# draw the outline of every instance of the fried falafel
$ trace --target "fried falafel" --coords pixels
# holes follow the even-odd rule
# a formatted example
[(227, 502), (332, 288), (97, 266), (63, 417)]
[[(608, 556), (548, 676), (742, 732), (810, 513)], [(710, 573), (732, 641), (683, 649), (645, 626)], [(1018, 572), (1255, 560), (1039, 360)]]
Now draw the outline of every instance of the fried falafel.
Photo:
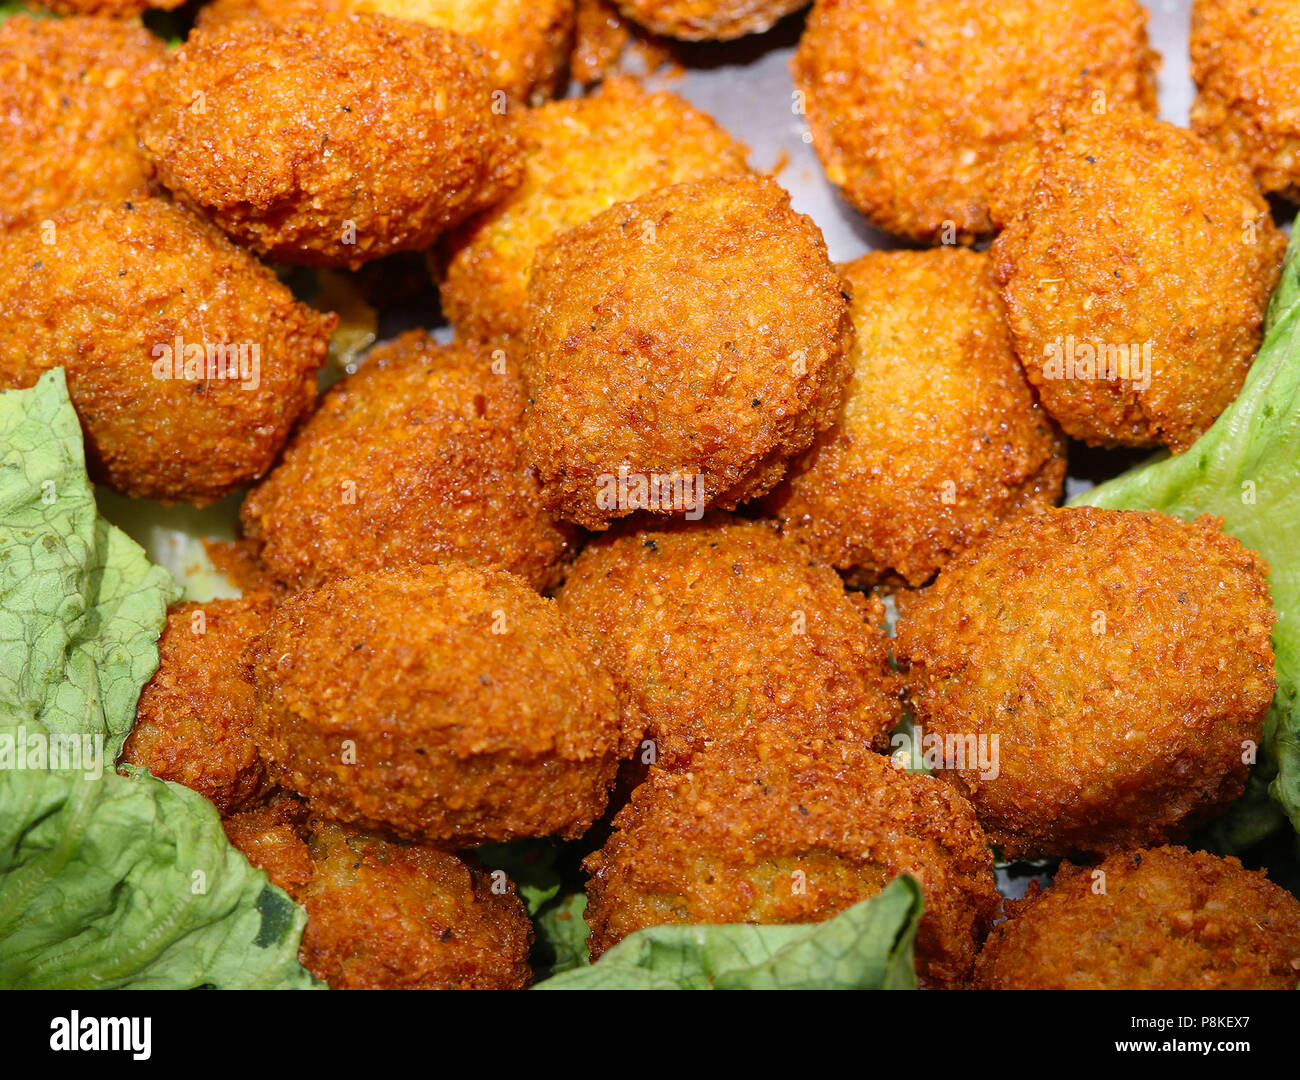
[[(943, 774), (970, 800), (991, 840), (1009, 856), (1106, 852), (1183, 837), (1241, 795), (1276, 684), (1270, 635), (1276, 618), (1269, 597), (1266, 564), (1207, 516), (1188, 522), (1163, 514), (1084, 508), (1056, 509), (1001, 525), (983, 543), (950, 561), (931, 587), (910, 603), (899, 619), (895, 647), (918, 724), (955, 751)], [(964, 749), (974, 740), (984, 740), (994, 767), (981, 768)]]
[(724, 41), (765, 31), (782, 18), (807, 5), (808, 0), (618, 0), (618, 7), (625, 16), (657, 34), (690, 41)]
[(855, 330), (852, 379), (840, 419), (792, 467), (766, 503), (787, 531), (844, 574), (851, 584), (867, 587), (883, 582), (922, 586), (954, 554), (972, 545), (1000, 520), (1045, 509), (1059, 501), (1065, 474), (1064, 440), (1038, 402), (1012, 351), (1001, 299), (989, 256), (954, 247), (933, 250), (871, 253), (843, 267)]

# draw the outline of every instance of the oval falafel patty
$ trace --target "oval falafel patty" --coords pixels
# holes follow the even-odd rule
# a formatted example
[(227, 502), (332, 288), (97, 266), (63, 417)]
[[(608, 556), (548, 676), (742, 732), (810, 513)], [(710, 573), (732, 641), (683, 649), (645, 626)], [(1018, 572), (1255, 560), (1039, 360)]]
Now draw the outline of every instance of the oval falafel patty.
[(1054, 94), (1084, 94), (1099, 106), (1133, 105), (1155, 113), (1157, 56), (1147, 46), (1145, 9), (1135, 0), (835, 0), (817, 0), (792, 65), (816, 149), (829, 178), (876, 227), (920, 242), (970, 243), (993, 235), (989, 204), (1000, 150), (1028, 135), (1033, 114)]
[(554, 236), (614, 205), (669, 185), (712, 176), (746, 172), (745, 150), (710, 118), (673, 93), (646, 93), (634, 79), (616, 78), (605, 82), (592, 96), (548, 103), (519, 116), (516, 127), (523, 153), (523, 183), (505, 199), (448, 235), (435, 262), (446, 264), (441, 289), (442, 308), (462, 338), (496, 339), (522, 333), (530, 270), (537, 250)]
[[(895, 646), (918, 723), (945, 746), (943, 775), (971, 800), (989, 837), (1009, 856), (1067, 855), (1076, 851), (1105, 853), (1181, 837), (1240, 797), (1275, 687), (1267, 565), (1207, 516), (1191, 522), (1156, 513), (1067, 507), (1000, 526), (985, 542), (953, 560), (899, 618)], [(978, 764), (967, 748), (984, 744)]]
[(144, 110), (149, 85), (166, 59), (165, 44), (137, 22), (95, 17), (53, 19), (14, 15), (0, 20), (0, 175), (0, 229), (35, 222), (58, 210), (89, 199), (109, 201), (147, 193), (146, 162), (137, 145), (136, 128)]
[(298, 954), (302, 966), (334, 989), (525, 989), (532, 978), (527, 960), (533, 936), (532, 926), (512, 884), (502, 892), (485, 872), (444, 851), (376, 836), (309, 814), (296, 800), (284, 798), (267, 807), (234, 816), (223, 823), (230, 842), (306, 910), (307, 919)]
[(866, 587), (881, 583), (921, 586), (952, 556), (979, 540), (995, 522), (1052, 507), (1061, 495), (1066, 466), (1063, 437), (1037, 401), (1011, 348), (1002, 303), (989, 256), (949, 247), (934, 250), (872, 253), (842, 267), (854, 321), (853, 374), (839, 420), (790, 469), (784, 482), (768, 496), (765, 506), (779, 518), (783, 529), (843, 573), (851, 584)]
[(575, 544), (574, 529), (552, 520), (541, 507), (536, 477), (523, 465), (517, 430), (524, 408), (524, 390), (508, 350), (461, 344), (442, 346), (418, 329), (370, 351), (359, 370), (333, 387), (290, 444), (279, 466), (247, 497), (241, 513), (246, 533), (261, 544), (259, 557), (277, 578), (296, 588), (319, 584), (328, 577), (387, 567), (428, 564), (450, 560), (515, 572), (541, 590), (557, 584)]
[(528, 457), (539, 473), (545, 502), (558, 516), (596, 530), (640, 509), (659, 514), (703, 513), (706, 507), (730, 509), (769, 490), (782, 477), (787, 461), (832, 424), (847, 382), (852, 331), (847, 305), (820, 233), (810, 219), (793, 211), (782, 188), (758, 177), (728, 177), (681, 184), (620, 204), (558, 235), (536, 254), (529, 286), (523, 371), (530, 399), (523, 432)]
[(135, 723), (122, 751), (121, 762), (147, 768), (153, 776), (185, 785), (212, 801), (224, 815), (250, 806), (269, 791), (265, 766), (257, 750), (254, 729), (256, 713), (253, 689), (244, 677), (243, 656), (253, 640), (267, 628), (276, 602), (268, 594), (253, 594), (244, 598), (180, 604), (170, 609), (159, 643), (159, 666), (138, 699)]
[(617, 0), (617, 6), (624, 16), (657, 34), (690, 41), (728, 40), (765, 31), (785, 16), (807, 5), (808, 0)]
[(519, 180), (517, 149), (506, 110), (495, 106), (477, 45), (448, 31), (402, 19), (366, 15), (287, 22), (248, 20), (212, 32), (196, 31), (171, 57), (152, 93), (140, 136), (159, 180), (178, 199), (201, 212), (241, 243), (274, 262), (356, 267), (386, 254), (427, 249), (443, 232), (503, 197)]
[(1244, 869), (1238, 860), (1172, 847), (1117, 853), (1095, 866), (1064, 866), (1050, 889), (1012, 905), (1018, 913), (994, 929), (976, 963), (975, 986), (982, 989), (1161, 990), (1294, 990), (1300, 977), (1300, 901), (1260, 873)]
[(316, 373), (325, 356), (336, 319), (300, 304), (274, 274), (216, 231), (172, 204), (146, 197), (116, 204), (80, 204), (43, 222), (9, 232), (0, 251), (0, 389), (29, 387), (49, 368), (64, 367), (71, 399), (85, 432), (90, 475), (129, 496), (206, 505), (267, 472), (292, 427), (316, 400)]
[(268, 630), (252, 645), (251, 672), (259, 708), (258, 741), (273, 780), (308, 799), (313, 809), (344, 821), (453, 849), (530, 836), (578, 837), (602, 814), (625, 746), (613, 682), (587, 644), (557, 613), (554, 605), (511, 574), (450, 565), (360, 574), (291, 596), (282, 603)]
[(1005, 158), (996, 214), (1009, 223), (992, 247), (1016, 352), (1046, 409), (1070, 436), (1098, 445), (1167, 446), (1176, 453), (1188, 449), (1237, 396), (1259, 345), (1266, 307), (1278, 278), (1285, 242), (1249, 172), (1189, 132), (1135, 111), (1110, 110), (1102, 115), (1064, 103), (1039, 117), (1036, 138)]
[(918, 880), (926, 896), (916, 944), (916, 964), (924, 984), (945, 988), (963, 985), (998, 907), (992, 856), (970, 806), (948, 786), (930, 777), (898, 771), (887, 759), (859, 745), (833, 741), (813, 752), (782, 739), (763, 736), (718, 743), (696, 758), (687, 772), (654, 772), (614, 819), (615, 833), (583, 864), (591, 875), (586, 912), (593, 960), (633, 931), (660, 924), (790, 923), (822, 921), (881, 891), (894, 878), (906, 872)]
[(716, 740), (771, 728), (812, 747), (832, 738), (869, 744), (882, 739), (898, 722), (897, 686), (891, 671), (880, 603), (847, 591), (834, 571), (765, 524), (712, 515), (703, 522), (603, 536), (591, 542), (575, 562), (557, 596), (560, 611), (599, 647), (627, 707), (653, 747), (643, 745), (639, 763), (678, 767)]

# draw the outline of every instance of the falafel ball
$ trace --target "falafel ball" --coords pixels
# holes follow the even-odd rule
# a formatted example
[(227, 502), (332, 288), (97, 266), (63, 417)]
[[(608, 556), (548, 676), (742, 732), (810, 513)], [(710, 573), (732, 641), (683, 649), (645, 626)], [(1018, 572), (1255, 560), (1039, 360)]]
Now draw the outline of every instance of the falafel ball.
[[(1181, 838), (1240, 796), (1275, 687), (1267, 565), (1206, 515), (1191, 523), (1162, 514), (1081, 507), (1054, 510), (1000, 525), (982, 544), (954, 558), (899, 617), (895, 647), (918, 723), (954, 750), (944, 773), (973, 804), (990, 838), (1010, 856), (1105, 852)], [(982, 739), (993, 765), (986, 769), (963, 751)]]
[(154, 88), (140, 134), (159, 180), (181, 201), (199, 210), (234, 238), (274, 262), (355, 267), (380, 256), (428, 248), (442, 232), (499, 200), (519, 182), (519, 161), (507, 111), (494, 101), (478, 45), (451, 32), (402, 19), (357, 14), (324, 20), (242, 21), (213, 32), (196, 31), (171, 57)]
[(670, 92), (647, 93), (633, 79), (619, 78), (606, 82), (593, 96), (549, 103), (520, 116), (517, 129), (523, 151), (523, 184), (495, 207), (474, 218), (446, 237), (438, 261), (446, 265), (441, 290), (442, 308), (462, 338), (494, 339), (522, 333), (529, 275), (537, 249), (558, 234), (621, 201), (636, 198), (672, 184), (713, 176), (745, 173), (745, 150), (709, 117)]
[(130, 496), (205, 506), (267, 471), (295, 423), (316, 401), (316, 372), (324, 358), (336, 319), (299, 303), (272, 272), (191, 214), (159, 199), (143, 198), (112, 204), (82, 204), (57, 213), (49, 221), (10, 231), (0, 252), (0, 389), (30, 387), (48, 368), (64, 367), (71, 397), (85, 431), (88, 463), (93, 477)]
[(323, 18), (339, 14), (374, 14), (403, 18), (448, 30), (473, 39), (483, 50), (483, 62), (491, 88), (505, 90), (511, 97), (526, 104), (553, 96), (561, 86), (575, 20), (575, 0), (213, 0), (198, 11), (196, 27), (211, 31), (245, 19), (287, 20), (312, 16)]
[(1060, 497), (1065, 473), (1064, 439), (1037, 401), (1011, 348), (1002, 302), (989, 256), (947, 246), (936, 250), (875, 252), (842, 267), (854, 322), (853, 375), (841, 416), (791, 468), (785, 481), (768, 497), (767, 505), (779, 518), (785, 532), (801, 540), (854, 584), (865, 587), (884, 582), (921, 586), (953, 555), (980, 539), (995, 522), (1054, 506)]
[(1193, 73), (1199, 92), (1191, 110), (1191, 128), (1226, 154), (1246, 163), (1265, 193), (1277, 193), (1294, 202), (1300, 200), (1300, 117), (1294, 105), (1300, 97), (1300, 9), (1290, 0), (1194, 0), (1190, 44)]
[(372, 350), (358, 370), (331, 389), (291, 443), (278, 467), (246, 498), (241, 514), (246, 534), (261, 543), (260, 558), (277, 578), (295, 588), (317, 585), (331, 575), (451, 560), (513, 571), (541, 590), (557, 585), (576, 542), (575, 530), (550, 518), (540, 506), (538, 480), (522, 463), (517, 429), (523, 415), (525, 391), (507, 349), (464, 344), (440, 345), (419, 329)]
[(590, 543), (575, 562), (557, 597), (561, 614), (590, 635), (604, 657), (634, 723), (654, 745), (642, 747), (638, 762), (677, 768), (717, 739), (773, 728), (812, 746), (830, 738), (870, 743), (881, 740), (898, 722), (897, 686), (890, 667), (882, 604), (846, 590), (836, 572), (766, 524), (712, 515), (703, 521), (603, 536)]
[(1154, 113), (1156, 56), (1147, 46), (1145, 10), (1137, 0), (1000, 0), (817, 0), (791, 66), (806, 109), (813, 142), (830, 180), (876, 227), (920, 242), (970, 243), (993, 235), (988, 203), (998, 152), (1028, 134), (1031, 117), (1047, 98), (1058, 93), (1086, 93), (1094, 102), (1135, 105)]
[(773, 488), (789, 460), (834, 422), (848, 378), (852, 328), (845, 299), (817, 226), (791, 209), (787, 193), (767, 179), (738, 175), (680, 184), (613, 207), (557, 236), (537, 253), (529, 285), (523, 371), (530, 398), (523, 431), (527, 457), (540, 476), (544, 503), (558, 516), (596, 530), (637, 510), (663, 514), (732, 508)]
[(1063, 865), (1051, 888), (1014, 905), (1018, 913), (994, 929), (976, 963), (975, 984), (980, 989), (1050, 990), (1294, 990), (1300, 977), (1300, 901), (1260, 873), (1244, 869), (1238, 859), (1171, 847), (1116, 853), (1095, 867)]
[(992, 246), (1015, 348), (1046, 409), (1069, 435), (1095, 445), (1167, 446), (1176, 453), (1188, 449), (1237, 395), (1258, 347), (1265, 310), (1279, 274), (1285, 241), (1249, 173), (1189, 132), (1136, 111), (1111, 110), (1101, 115), (1063, 103), (1044, 112), (1033, 147), (1008, 156), (1004, 165), (1005, 206), (994, 211), (1010, 222)]
[(533, 929), (512, 884), (500, 892), (488, 874), (451, 854), (426, 846), (389, 840), (307, 814), (293, 799), (283, 799), (265, 808), (237, 815), (223, 822), (230, 842), (308, 912), (300, 947), (299, 960), (306, 969), (334, 989), (525, 989), (532, 978), (527, 961)]
[(728, 40), (765, 31), (782, 18), (807, 5), (808, 0), (618, 0), (618, 7), (625, 16), (657, 34), (691, 41)]
[(166, 58), (165, 44), (136, 22), (94, 17), (54, 19), (15, 15), (0, 21), (0, 170), (6, 179), (0, 190), (0, 229), (36, 222), (61, 209), (91, 198), (109, 201), (147, 193), (146, 163), (137, 146), (136, 127), (145, 105), (147, 89)]
[(122, 19), (140, 15), (153, 10), (172, 10), (182, 5), (186, 0), (26, 0), (31, 6), (69, 17), (86, 16), (99, 16)]
[(153, 776), (185, 785), (212, 801), (224, 816), (256, 803), (269, 790), (265, 767), (257, 750), (254, 733), (255, 709), (253, 689), (243, 676), (243, 654), (252, 641), (267, 628), (276, 602), (266, 593), (241, 598), (179, 604), (170, 610), (159, 643), (159, 667), (138, 698), (135, 724), (125, 744), (120, 761), (148, 769)]
[(586, 913), (593, 959), (636, 930), (663, 924), (781, 923), (822, 921), (878, 893), (899, 874), (911, 874), (925, 890), (925, 906), (916, 941), (916, 967), (926, 985), (941, 988), (960, 987), (969, 977), (976, 952), (998, 908), (992, 854), (970, 806), (947, 785), (931, 777), (899, 771), (885, 758), (856, 743), (832, 741), (813, 751), (770, 734), (716, 744), (694, 759), (688, 772), (654, 772), (614, 819), (615, 833), (583, 864), (590, 874)]
[(451, 565), (363, 573), (291, 596), (281, 604), (267, 632), (251, 647), (251, 674), (260, 708), (258, 740), (273, 781), (309, 799), (314, 809), (348, 822), (453, 849), (522, 837), (579, 836), (602, 814), (625, 744), (613, 682), (584, 639), (561, 618), (553, 605), (511, 574)]

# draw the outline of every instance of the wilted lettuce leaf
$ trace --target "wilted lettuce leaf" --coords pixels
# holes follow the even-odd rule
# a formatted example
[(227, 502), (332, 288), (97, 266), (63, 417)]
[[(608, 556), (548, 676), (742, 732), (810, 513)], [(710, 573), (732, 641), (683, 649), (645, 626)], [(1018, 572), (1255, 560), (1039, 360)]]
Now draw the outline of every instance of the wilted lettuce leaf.
[(1290, 244), (1280, 283), (1269, 308), (1264, 341), (1239, 397), (1186, 453), (1139, 466), (1075, 499), (1074, 503), (1117, 509), (1153, 510), (1189, 518), (1205, 512), (1223, 517), (1226, 530), (1266, 558), (1271, 567), (1270, 588), (1279, 619), (1273, 636), (1279, 686), (1267, 719), (1262, 758), (1253, 775), (1250, 789), (1212, 833), (1214, 845), (1230, 851), (1260, 841), (1278, 821), (1276, 809), (1262, 797), (1265, 787), (1300, 832), (1300, 436), (1300, 233)]
[(536, 989), (915, 989), (914, 940), (923, 905), (921, 889), (911, 877), (899, 877), (875, 897), (859, 903), (827, 921), (814, 924), (773, 925), (657, 926), (636, 932), (603, 955), (595, 964), (576, 968), (537, 984)]
[[(157, 666), (157, 640), (176, 587), (165, 571), (151, 565), (134, 542), (99, 518), (85, 473), (80, 430), (61, 371), (53, 371), (30, 390), (0, 392), (0, 763), (0, 987), (259, 987), (312, 985), (295, 956), (306, 916), (227, 843), (215, 808), (196, 793), (137, 772), (123, 777), (110, 770), (133, 721), (138, 692)], [(54, 735), (100, 740), (100, 754), (80, 757), (52, 769), (46, 737)], [(32, 758), (31, 746), (48, 748), (44, 758)]]

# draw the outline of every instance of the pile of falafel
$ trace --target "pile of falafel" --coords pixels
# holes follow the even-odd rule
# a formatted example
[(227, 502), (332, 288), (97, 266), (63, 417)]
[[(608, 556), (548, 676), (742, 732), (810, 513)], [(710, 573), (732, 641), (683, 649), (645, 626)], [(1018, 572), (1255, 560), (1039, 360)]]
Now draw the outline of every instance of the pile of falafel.
[[(1069, 438), (1102, 447), (1190, 447), (1236, 396), (1253, 359), (1285, 246), (1264, 196), (1300, 193), (1300, 8), (1283, 0), (1196, 0), (1192, 49), (1200, 92), (1189, 131), (1155, 119), (1155, 56), (1137, 0), (815, 0), (792, 70), (826, 174), (868, 221), (913, 245), (833, 266), (819, 229), (707, 114), (606, 67), (588, 94), (553, 100), (604, 20), (687, 40), (723, 40), (762, 30), (801, 5), (784, 0), (562, 0), (212, 0), (174, 51), (138, 22), (147, 0), (49, 0), (66, 18), (9, 17), (0, 30), (0, 388), (27, 387), (52, 366), (65, 369), (94, 478), (129, 496), (203, 506), (238, 492), (251, 565), (243, 598), (173, 607), (122, 759), (210, 798), (233, 844), (308, 911), (301, 963), (333, 988), (526, 988), (533, 928), (514, 886), (473, 854), (482, 845), (547, 837), (584, 844), (591, 957), (655, 924), (820, 922), (911, 874), (925, 891), (915, 962), (924, 987), (1294, 988), (1300, 979), (1300, 900), (1237, 861), (1176, 847), (1241, 796), (1276, 686), (1267, 564), (1211, 520), (1061, 506)], [(271, 267), (357, 268), (400, 253), (425, 253), (455, 340), (415, 329), (373, 348), (356, 371), (317, 394), (336, 315), (301, 302)], [(988, 748), (925, 773), (899, 767), (889, 738), (906, 719), (947, 746)], [(1066, 859), (1051, 888), (1003, 904), (995, 887), (994, 857)], [(1065, 342), (1121, 345), (1144, 373), (1054, 371)], [(220, 359), (254, 345), (257, 368), (230, 373)]]

